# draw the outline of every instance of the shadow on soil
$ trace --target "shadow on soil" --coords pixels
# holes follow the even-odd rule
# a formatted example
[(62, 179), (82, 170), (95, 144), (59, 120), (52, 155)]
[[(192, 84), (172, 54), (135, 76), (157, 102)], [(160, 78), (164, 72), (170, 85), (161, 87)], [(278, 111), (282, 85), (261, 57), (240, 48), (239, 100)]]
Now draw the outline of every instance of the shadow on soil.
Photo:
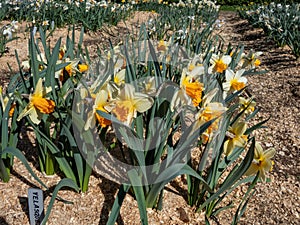
[(9, 225), (5, 219), (6, 218), (0, 217), (0, 224), (3, 225)]
[[(104, 196), (104, 202), (101, 211), (100, 216), (99, 225), (105, 225), (107, 222), (110, 215), (111, 210), (115, 200), (115, 196), (119, 189), (119, 185), (113, 182), (98, 174), (96, 174), (94, 173), (93, 175), (98, 178), (102, 181), (99, 185), (99, 187)], [(116, 222), (117, 222), (118, 225), (123, 225), (125, 224), (121, 216), (122, 215), (119, 215)]]

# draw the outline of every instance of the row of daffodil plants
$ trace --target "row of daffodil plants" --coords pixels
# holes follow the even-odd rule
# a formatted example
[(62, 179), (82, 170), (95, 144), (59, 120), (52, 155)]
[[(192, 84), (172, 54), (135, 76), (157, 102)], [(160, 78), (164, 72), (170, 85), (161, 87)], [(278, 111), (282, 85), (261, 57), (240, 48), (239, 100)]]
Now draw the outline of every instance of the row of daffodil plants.
[[(208, 22), (211, 14), (216, 15), (215, 11), (217, 7), (212, 1), (190, 1), (184, 2), (180, 1), (176, 3), (171, 3), (160, 1), (137, 1), (116, 3), (109, 1), (84, 0), (64, 1), (41, 0), (41, 1), (26, 0), (24, 1), (2, 1), (0, 9), (1, 9), (1, 13), (0, 20), (6, 19), (18, 21), (27, 21), (33, 26), (38, 26), (42, 25), (53, 30), (56, 27), (62, 27), (68, 25), (79, 25), (84, 27), (86, 31), (96, 31), (106, 25), (115, 25), (129, 16), (132, 11), (139, 10), (152, 11), (160, 14), (163, 21), (159, 22), (172, 31), (182, 29), (184, 29), (187, 24), (185, 20), (194, 20), (195, 14), (197, 17), (195, 22)], [(178, 16), (179, 14), (183, 16), (173, 21), (174, 16)], [(206, 10), (202, 10), (205, 6)], [(199, 15), (199, 13), (204, 15)]]
[[(58, 27), (69, 25), (76, 25), (84, 27), (85, 31), (96, 31), (102, 28), (110, 33), (109, 29), (104, 29), (103, 25), (109, 26), (115, 25), (120, 21), (126, 19), (132, 12), (137, 10), (142, 11), (152, 11), (152, 19), (148, 21), (147, 25), (149, 32), (149, 37), (157, 39), (162, 39), (167, 36), (171, 36), (175, 32), (178, 38), (185, 37), (188, 31), (191, 26), (197, 26), (201, 29), (206, 29), (207, 34), (211, 32), (212, 23), (216, 20), (217, 15), (217, 11), (219, 7), (210, 1), (191, 1), (184, 3), (180, 0), (178, 3), (168, 4), (165, 2), (146, 2), (140, 3), (136, 2), (122, 3), (119, 4), (105, 1), (35, 1), (30, 0), (26, 1), (2, 1), (0, 8), (0, 20), (7, 19), (14, 20), (1, 28), (0, 49), (0, 56), (4, 54), (7, 50), (6, 46), (8, 42), (18, 38), (18, 21), (28, 21), (28, 30), (32, 30), (36, 32), (38, 26), (42, 25), (45, 28), (53, 31)], [(177, 15), (181, 15), (180, 19)]]
[(293, 3), (289, 4), (283, 3), (271, 3), (267, 5), (254, 5), (250, 7), (240, 10), (240, 15), (248, 20), (252, 24), (258, 27), (263, 28), (265, 33), (272, 39), (275, 41), (278, 46), (282, 47), (288, 44), (293, 54), (298, 60), (300, 56), (300, 18), (300, 3)]
[[(179, 175), (185, 175), (187, 180), (188, 204), (195, 206), (197, 212), (204, 209), (206, 224), (220, 212), (234, 206), (224, 204), (233, 190), (240, 185), (247, 185), (248, 190), (240, 201), (232, 222), (236, 224), (244, 212), (249, 198), (253, 193), (253, 188), (258, 180), (265, 181), (272, 166), (272, 158), (275, 153), (274, 149), (263, 150), (262, 145), (255, 141), (253, 131), (262, 127), (266, 120), (252, 126), (251, 120), (258, 112), (253, 96), (247, 90), (247, 75), (260, 73), (257, 69), (260, 64), (259, 56), (261, 52), (244, 52), (243, 46), (233, 47), (224, 45), (204, 33), (204, 29), (190, 27), (184, 37), (178, 38), (176, 32), (162, 40), (149, 39), (149, 28), (146, 23), (135, 38), (125, 38), (122, 45), (113, 46), (105, 52), (99, 54), (99, 58), (91, 61), (87, 49), (83, 48), (82, 43), (84, 33), (83, 28), (77, 44), (73, 35), (66, 38), (66, 45), (62, 47), (60, 38), (52, 50), (47, 44), (46, 32), (42, 26), (39, 30), (39, 39), (31, 33), (29, 48), (29, 60), (21, 63), (16, 56), (20, 72), (12, 77), (5, 91), (1, 90), (1, 156), (0, 164), (1, 178), (7, 182), (14, 155), (18, 157), (42, 185), (47, 188), (31, 170), (24, 155), (16, 148), (22, 129), (31, 129), (35, 133), (40, 170), (47, 174), (61, 173), (65, 178), (57, 187), (54, 198), (59, 188), (65, 185), (81, 191), (87, 191), (89, 178), (93, 169), (105, 177), (121, 184), (107, 224), (114, 224), (118, 216), (124, 198), (129, 191), (134, 195), (138, 203), (142, 224), (148, 224), (146, 208), (163, 208), (164, 187)], [(54, 197), (46, 212), (45, 223), (50, 213)]]
[(129, 15), (133, 8), (133, 4), (114, 3), (109, 1), (85, 0), (72, 0), (68, 1), (62, 0), (57, 1), (49, 0), (37, 0), (12, 1), (2, 0), (1, 8), (5, 9), (5, 15), (1, 17), (5, 19), (20, 21), (27, 21), (33, 26), (38, 26), (42, 25), (49, 28), (53, 29), (56, 27), (61, 27), (72, 24), (83, 26), (87, 30), (95, 31), (102, 27), (104, 24), (109, 25), (115, 25), (120, 21), (125, 19)]

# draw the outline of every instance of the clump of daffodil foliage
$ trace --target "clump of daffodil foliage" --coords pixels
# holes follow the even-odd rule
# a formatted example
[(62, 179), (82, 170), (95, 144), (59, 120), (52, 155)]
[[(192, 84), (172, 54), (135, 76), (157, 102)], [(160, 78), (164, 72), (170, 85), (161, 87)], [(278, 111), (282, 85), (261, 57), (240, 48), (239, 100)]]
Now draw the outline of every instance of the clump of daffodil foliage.
[(300, 3), (290, 3), (292, 4), (284, 3), (276, 3), (272, 2), (272, 3), (265, 5), (255, 4), (250, 7), (246, 7), (246, 8), (239, 11), (241, 16), (245, 18), (252, 24), (258, 27), (261, 27), (268, 36), (275, 41), (278, 46), (282, 47), (288, 45), (292, 51), (292, 53), (298, 60), (300, 56), (300, 47), (299, 43), (300, 37), (300, 30), (299, 26), (300, 20)]
[[(254, 131), (262, 127), (266, 120), (253, 125), (252, 119), (258, 112), (254, 97), (247, 90), (248, 81), (247, 76), (261, 73), (259, 69), (261, 52), (244, 52), (243, 46), (233, 47), (229, 44), (226, 48), (216, 38), (212, 37), (209, 29), (195, 29), (190, 19), (186, 30), (178, 36), (178, 32), (167, 33), (169, 28), (160, 29), (158, 39), (149, 39), (153, 31), (148, 22), (141, 26), (140, 35), (124, 37), (123, 44), (115, 45), (99, 54), (97, 59), (91, 60), (87, 50), (82, 44), (84, 29), (80, 33), (79, 43), (75, 43), (75, 36), (67, 37), (64, 46), (60, 37), (53, 49), (48, 48), (45, 30), (41, 26), (37, 40), (32, 32), (29, 44), (29, 60), (21, 62), (17, 58), (20, 72), (13, 76), (5, 91), (1, 90), (1, 115), (2, 141), (1, 177), (8, 181), (12, 155), (16, 155), (27, 165), (24, 156), (13, 146), (9, 147), (21, 132), (20, 127), (30, 128), (35, 132), (39, 169), (47, 175), (58, 173), (67, 178), (65, 185), (85, 192), (88, 188), (88, 181), (93, 169), (105, 177), (121, 184), (107, 223), (114, 224), (118, 216), (123, 200), (128, 192), (135, 196), (138, 204), (142, 224), (148, 224), (147, 208), (162, 209), (165, 186), (180, 175), (185, 175), (188, 189), (187, 203), (195, 207), (196, 212), (205, 211), (205, 219), (207, 223), (220, 212), (232, 206), (223, 203), (233, 190), (240, 185), (245, 185), (248, 189), (238, 204), (232, 223), (237, 224), (258, 181), (266, 181), (273, 164), (274, 149), (264, 150), (261, 143), (255, 141)], [(209, 7), (214, 3), (207, 1)], [(208, 23), (213, 26), (215, 20)], [(3, 126), (9, 127), (6, 131)]]

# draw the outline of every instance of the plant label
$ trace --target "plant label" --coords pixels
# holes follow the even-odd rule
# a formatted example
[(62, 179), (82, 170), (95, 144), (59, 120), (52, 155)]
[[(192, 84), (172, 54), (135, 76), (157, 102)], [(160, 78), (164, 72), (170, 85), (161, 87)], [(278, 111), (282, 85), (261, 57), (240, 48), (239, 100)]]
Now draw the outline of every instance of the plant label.
[(43, 192), (41, 189), (33, 188), (29, 188), (28, 191), (28, 201), (29, 211), (30, 225), (37, 225), (41, 223), (43, 219), (44, 215), (44, 209)]

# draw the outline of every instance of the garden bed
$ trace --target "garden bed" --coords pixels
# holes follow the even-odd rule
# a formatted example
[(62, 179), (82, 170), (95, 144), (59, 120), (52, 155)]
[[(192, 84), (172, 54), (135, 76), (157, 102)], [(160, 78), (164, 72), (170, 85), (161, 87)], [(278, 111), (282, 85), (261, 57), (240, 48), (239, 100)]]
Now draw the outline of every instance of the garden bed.
[[(222, 22), (221, 28), (217, 31), (226, 41), (235, 45), (239, 43), (244, 44), (247, 50), (263, 51), (261, 68), (268, 70), (266, 74), (249, 77), (249, 91), (255, 96), (258, 106), (262, 108), (258, 115), (257, 120), (265, 119), (272, 116), (263, 132), (257, 131), (256, 138), (264, 143), (266, 147), (274, 147), (277, 151), (274, 168), (271, 174), (271, 182), (262, 185), (258, 184), (254, 195), (250, 200), (246, 213), (241, 220), (241, 224), (300, 224), (299, 188), (300, 184), (299, 179), (300, 174), (299, 155), (300, 138), (299, 133), (300, 127), (299, 123), (300, 117), (300, 65), (290, 53), (289, 48), (278, 48), (264, 36), (262, 30), (250, 26), (246, 20), (241, 20), (236, 13), (228, 12), (220, 12), (219, 18)], [(49, 219), (48, 224), (105, 224), (119, 186), (95, 173), (90, 177), (89, 190), (85, 193), (76, 193), (70, 190), (61, 190), (58, 196), (74, 202), (73, 206), (62, 202), (56, 201)], [(4, 199), (0, 209), (0, 224), (28, 224), (27, 191), (29, 187), (39, 186), (37, 182), (30, 176), (25, 168), (16, 158), (11, 178), (8, 183), (0, 183), (0, 199)], [(188, 206), (186, 202), (186, 182), (184, 177), (180, 177), (166, 186), (162, 212), (148, 209), (149, 224), (204, 224), (203, 214), (194, 213), (194, 209)], [(25, 60), (28, 54), (27, 49), (28, 37), (25, 36), (8, 44), (9, 52), (0, 58), (1, 65), (2, 83), (6, 83), (9, 78), (9, 72), (5, 63), (9, 62), (13, 66), (15, 62), (14, 49), (17, 49), (21, 59)], [(118, 220), (118, 224), (140, 224), (137, 204), (132, 196), (127, 195), (121, 209), (121, 214)], [(101, 45), (108, 37), (106, 32), (94, 34), (86, 34), (83, 43), (89, 48), (90, 52), (95, 53), (96, 44)], [(24, 135), (24, 139), (19, 146), (25, 153), (33, 168), (38, 167), (36, 157), (33, 152), (35, 148), (34, 140), (25, 140), (28, 136)], [(50, 177), (45, 176), (35, 169), (36, 174), (50, 187), (56, 184), (61, 178), (57, 175)], [(119, 38), (127, 30), (121, 25), (113, 29), (115, 36), (110, 36), (113, 42), (118, 44)], [(229, 224), (232, 216), (231, 211), (221, 214), (216, 224)], [(54, 44), (58, 37), (67, 33), (67, 29), (58, 29), (52, 36)], [(245, 190), (241, 188), (236, 191), (232, 197), (239, 199)], [(134, 24), (139, 18), (144, 18), (145, 13), (137, 13), (132, 23)], [(46, 196), (45, 205), (49, 203), (50, 196)], [(12, 68), (17, 72), (17, 67)]]

